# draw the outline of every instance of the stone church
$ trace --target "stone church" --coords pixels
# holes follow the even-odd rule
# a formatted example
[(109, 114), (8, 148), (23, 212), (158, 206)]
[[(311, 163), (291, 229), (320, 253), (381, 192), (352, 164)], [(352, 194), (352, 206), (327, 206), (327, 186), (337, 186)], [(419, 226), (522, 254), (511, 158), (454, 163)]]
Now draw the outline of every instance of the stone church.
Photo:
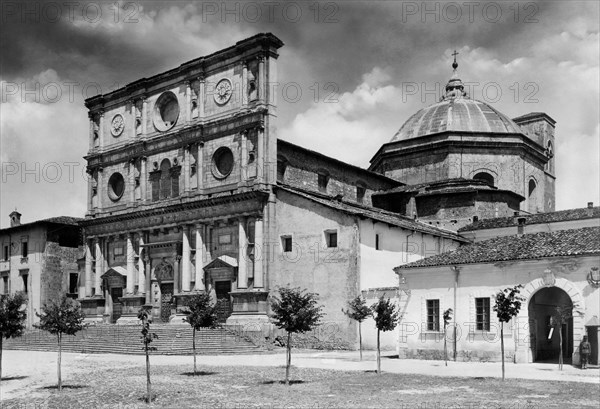
[[(219, 303), (221, 320), (230, 325), (262, 325), (268, 322), (268, 296), (280, 286), (297, 286), (320, 294), (332, 347), (352, 347), (357, 340), (356, 325), (340, 312), (348, 300), (361, 293), (369, 299), (398, 293), (398, 280), (393, 267), (444, 253), (472, 241), (457, 232), (458, 228), (486, 219), (554, 210), (554, 120), (544, 113), (530, 113), (512, 120), (485, 103), (468, 98), (455, 69), (439, 102), (412, 115), (391, 140), (378, 149), (366, 170), (277, 138), (277, 98), (268, 85), (277, 81), (277, 62), (282, 41), (270, 33), (255, 35), (232, 46), (148, 78), (142, 78), (118, 90), (85, 100), (89, 113), (89, 150), (85, 158), (89, 175), (87, 213), (82, 225), (85, 231), (85, 267), (79, 277), (79, 297), (89, 321), (124, 323), (134, 321), (140, 305), (151, 305), (155, 321), (181, 322), (187, 297), (199, 291), (208, 291)], [(398, 335), (389, 333), (383, 344), (395, 349)]]

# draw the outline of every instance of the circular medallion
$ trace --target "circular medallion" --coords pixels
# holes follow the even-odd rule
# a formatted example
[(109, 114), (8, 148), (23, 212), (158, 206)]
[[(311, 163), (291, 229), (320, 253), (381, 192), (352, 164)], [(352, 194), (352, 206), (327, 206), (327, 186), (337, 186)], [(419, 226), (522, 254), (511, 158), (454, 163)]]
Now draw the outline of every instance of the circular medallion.
[(114, 137), (117, 137), (121, 135), (124, 129), (124, 120), (122, 116), (123, 115), (118, 114), (113, 117), (111, 124), (111, 132)]
[(220, 80), (217, 84), (215, 88), (214, 98), (215, 102), (219, 105), (223, 105), (227, 103), (230, 99), (232, 94), (232, 85), (230, 80), (225, 78)]

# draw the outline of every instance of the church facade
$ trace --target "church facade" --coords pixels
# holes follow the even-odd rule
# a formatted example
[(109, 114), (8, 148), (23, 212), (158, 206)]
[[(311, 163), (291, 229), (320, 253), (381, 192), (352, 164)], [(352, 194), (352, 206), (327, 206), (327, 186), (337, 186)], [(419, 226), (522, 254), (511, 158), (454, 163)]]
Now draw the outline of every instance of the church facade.
[[(409, 297), (433, 287), (430, 277), (412, 288), (419, 279), (398, 280), (398, 266), (419, 267), (419, 262), (464, 249), (476, 241), (466, 226), (517, 215), (551, 214), (554, 210), (554, 120), (544, 113), (530, 113), (511, 120), (488, 104), (468, 98), (456, 67), (439, 102), (416, 112), (375, 154), (366, 170), (277, 138), (277, 99), (269, 84), (277, 81), (278, 50), (284, 44), (272, 34), (259, 34), (208, 56), (197, 58), (169, 71), (136, 81), (118, 90), (86, 100), (90, 122), (88, 162), (88, 211), (82, 225), (85, 232), (85, 265), (80, 274), (78, 294), (88, 321), (115, 323), (135, 322), (139, 306), (150, 306), (154, 320), (175, 324), (184, 318), (186, 300), (192, 294), (205, 291), (220, 302), (220, 319), (227, 325), (262, 333), (269, 327), (269, 297), (280, 286), (300, 287), (319, 294), (326, 318), (314, 347), (353, 348), (358, 344), (357, 324), (341, 313), (347, 302), (360, 293), (371, 303), (381, 296), (393, 298), (407, 318), (420, 322), (423, 304)], [(418, 350), (402, 325), (396, 332), (385, 333), (381, 345), (386, 349)], [(375, 347), (375, 332), (371, 321), (363, 324), (365, 346)]]

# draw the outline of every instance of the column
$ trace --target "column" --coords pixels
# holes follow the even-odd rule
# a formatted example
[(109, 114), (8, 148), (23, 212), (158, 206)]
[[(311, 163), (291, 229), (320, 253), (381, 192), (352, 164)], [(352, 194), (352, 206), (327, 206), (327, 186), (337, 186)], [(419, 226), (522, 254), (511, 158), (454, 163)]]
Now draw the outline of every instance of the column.
[(240, 133), (241, 137), (241, 164), (240, 169), (241, 175), (240, 180), (243, 181), (247, 180), (248, 176), (247, 163), (248, 165), (247, 142), (247, 130), (245, 130)]
[(265, 141), (263, 128), (258, 127), (256, 131), (256, 153), (257, 175), (256, 179), (260, 182), (266, 180), (265, 175), (269, 170), (265, 161), (265, 151), (264, 147)]
[(245, 218), (241, 216), (238, 220), (238, 262), (238, 280), (237, 287), (241, 289), (246, 289), (248, 280), (247, 273), (247, 242), (245, 226)]
[(89, 148), (90, 150), (94, 148), (94, 116), (92, 112), (88, 112), (89, 124)]
[(145, 302), (147, 304), (151, 304), (152, 302), (152, 297), (151, 274), (152, 268), (151, 264), (151, 260), (149, 252), (149, 248), (145, 248), (145, 257), (146, 275), (145, 280), (146, 278), (146, 290), (145, 295), (146, 293)]
[(133, 237), (133, 233), (128, 233), (126, 240), (126, 252), (127, 273), (126, 294), (133, 294), (135, 286), (135, 265), (134, 256)]
[(174, 272), (174, 278), (173, 282), (174, 286), (174, 291), (173, 289), (174, 294), (179, 294), (180, 292), (180, 264), (181, 256), (176, 253), (175, 252), (174, 259), (174, 266), (173, 264)]
[(181, 284), (182, 292), (189, 292), (191, 288), (191, 256), (190, 239), (190, 226), (186, 224), (183, 228), (182, 258), (182, 277)]
[(84, 292), (82, 295), (80, 292), (80, 298), (87, 297), (92, 297), (92, 286), (93, 282), (92, 273), (93, 260), (92, 257), (92, 245), (91, 240), (87, 239), (86, 242), (85, 267), (84, 288)]
[(140, 176), (140, 186), (141, 200), (143, 204), (146, 201), (147, 197), (147, 157), (143, 156), (140, 159), (141, 163)]
[(104, 168), (101, 167), (97, 168), (97, 207), (100, 211), (103, 208), (102, 203), (103, 205), (102, 200), (105, 189), (104, 185), (103, 174), (103, 169)]
[(93, 172), (94, 171), (89, 168), (86, 169), (88, 187), (87, 185), (88, 193), (88, 212), (91, 212), (93, 209)]
[(136, 108), (135, 104), (136, 104), (134, 99), (130, 100), (130, 119), (131, 135), (131, 139), (135, 139), (137, 137), (136, 124)]
[(100, 297), (102, 296), (101, 289), (101, 276), (103, 273), (103, 238), (95, 238), (95, 252), (96, 256), (95, 275), (95, 280), (94, 284), (95, 292), (95, 296)]
[(242, 79), (241, 94), (241, 102), (242, 106), (246, 106), (248, 103), (248, 65), (247, 61), (243, 61)]
[(265, 102), (266, 90), (265, 77), (266, 79), (265, 70), (265, 57), (261, 55), (258, 58), (259, 63), (258, 66), (258, 98), (260, 102)]
[(192, 112), (191, 103), (191, 81), (186, 81), (186, 116), (185, 118), (187, 123), (191, 122), (191, 110)]
[(205, 78), (202, 76), (198, 78), (199, 82), (199, 86), (198, 105), (199, 117), (204, 119), (204, 113), (205, 105), (204, 101), (205, 97)]
[(197, 189), (200, 193), (203, 188), (203, 177), (204, 173), (203, 162), (203, 144), (202, 142), (198, 143), (197, 161), (196, 165)]
[(191, 188), (190, 187), (190, 177), (191, 179), (190, 172), (191, 172), (190, 167), (190, 158), (191, 154), (190, 150), (192, 145), (188, 145), (184, 147), (184, 161), (183, 165), (184, 177), (184, 192), (189, 193)]
[(255, 219), (254, 258), (254, 288), (264, 288), (263, 267), (263, 260), (264, 256), (263, 245), (263, 219)]
[(136, 159), (132, 157), (129, 161), (129, 174), (128, 181), (130, 192), (130, 205), (133, 205), (135, 202), (135, 165)]
[(147, 131), (147, 101), (145, 97), (142, 97), (142, 135), (146, 137)]
[(104, 111), (100, 111), (99, 114), (100, 115), (99, 122), (99, 132), (98, 130), (99, 136), (99, 146), (101, 150), (104, 146), (104, 134), (105, 136), (104, 128)]
[(146, 252), (143, 246), (144, 244), (144, 233), (140, 231), (139, 236), (138, 269), (138, 294), (145, 294), (146, 290), (146, 283), (145, 272), (144, 259)]
[(196, 241), (195, 246), (195, 291), (205, 291), (205, 287), (203, 278), (204, 274), (203, 269), (205, 253), (204, 244), (204, 225), (200, 224), (197, 224), (195, 234)]

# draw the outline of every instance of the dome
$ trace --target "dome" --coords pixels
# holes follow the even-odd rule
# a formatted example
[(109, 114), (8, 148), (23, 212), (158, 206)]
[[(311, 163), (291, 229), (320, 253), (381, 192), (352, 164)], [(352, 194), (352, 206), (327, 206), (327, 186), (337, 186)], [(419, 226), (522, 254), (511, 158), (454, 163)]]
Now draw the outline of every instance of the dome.
[(426, 135), (449, 131), (481, 132), (496, 133), (521, 133), (519, 126), (506, 116), (485, 103), (480, 101), (467, 98), (449, 98), (420, 110), (408, 119), (392, 139), (391, 142), (410, 139)]
[(519, 126), (506, 116), (484, 102), (468, 98), (462, 82), (457, 76), (456, 69), (458, 65), (455, 60), (453, 65), (454, 71), (453, 75), (445, 87), (445, 94), (440, 102), (420, 110), (408, 119), (392, 139), (391, 142), (411, 139), (426, 135), (434, 134), (448, 131), (498, 133), (521, 133)]

